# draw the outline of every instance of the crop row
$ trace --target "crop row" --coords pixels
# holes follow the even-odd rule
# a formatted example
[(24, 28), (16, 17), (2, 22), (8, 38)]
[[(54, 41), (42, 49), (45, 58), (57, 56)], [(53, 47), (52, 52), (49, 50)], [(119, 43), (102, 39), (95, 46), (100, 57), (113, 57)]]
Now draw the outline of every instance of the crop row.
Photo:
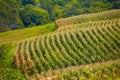
[(80, 15), (71, 17), (60, 19), (59, 19), (55, 21), (56, 25), (56, 26), (60, 27), (64, 26), (62, 27), (70, 25), (83, 23), (86, 22), (96, 21), (105, 20), (109, 20), (117, 18), (120, 18), (120, 10), (119, 9), (117, 10), (113, 10), (101, 12), (97, 13), (87, 14)]
[(116, 25), (117, 26), (99, 28), (88, 30), (90, 31), (81, 31), (65, 32), (47, 35), (43, 35), (42, 37), (39, 37), (23, 41), (22, 41), (19, 43), (15, 52), (15, 60), (16, 68), (20, 69), (21, 70), (25, 73), (30, 75), (36, 73), (41, 73), (45, 72), (49, 70), (53, 70), (61, 68), (64, 68), (72, 66), (78, 66), (80, 65), (93, 63), (105, 61), (110, 60), (115, 60), (120, 58), (120, 26)]
[(70, 26), (59, 27), (55, 32), (59, 33), (58, 32), (70, 31), (74, 31), (78, 30), (83, 31), (92, 29), (97, 28), (106, 27), (107, 26), (108, 27), (118, 25), (120, 25), (119, 22), (120, 22), (120, 18), (115, 18), (117, 19), (108, 20), (104, 20), (92, 22), (87, 22), (79, 24), (69, 25)]

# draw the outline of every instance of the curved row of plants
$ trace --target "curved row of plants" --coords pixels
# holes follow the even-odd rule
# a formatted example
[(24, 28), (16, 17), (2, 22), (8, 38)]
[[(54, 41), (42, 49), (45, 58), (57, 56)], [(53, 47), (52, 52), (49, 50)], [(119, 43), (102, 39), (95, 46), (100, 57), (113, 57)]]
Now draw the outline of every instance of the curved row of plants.
[(20, 69), (22, 72), (28, 75), (31, 75), (39, 73), (42, 74), (46, 72), (46, 71), (60, 69), (60, 68), (64, 68), (72, 66), (78, 66), (86, 64), (90, 64), (93, 63), (106, 61), (111, 60), (115, 60), (120, 58), (120, 34), (120, 27), (119, 25), (115, 25), (117, 26), (106, 27), (90, 29), (89, 31), (71, 31), (59, 33), (55, 33), (47, 35), (45, 35), (27, 40), (22, 41), (19, 43), (15, 52), (15, 60), (16, 68)]
[(71, 17), (60, 19), (59, 19), (55, 21), (56, 25), (56, 26), (61, 27), (67, 26), (68, 25), (72, 25), (80, 23), (88, 22), (95, 21), (105, 20), (109, 20), (117, 18), (120, 18), (120, 10), (119, 9), (117, 10), (113, 10), (105, 11), (97, 13), (87, 14), (80, 15)]

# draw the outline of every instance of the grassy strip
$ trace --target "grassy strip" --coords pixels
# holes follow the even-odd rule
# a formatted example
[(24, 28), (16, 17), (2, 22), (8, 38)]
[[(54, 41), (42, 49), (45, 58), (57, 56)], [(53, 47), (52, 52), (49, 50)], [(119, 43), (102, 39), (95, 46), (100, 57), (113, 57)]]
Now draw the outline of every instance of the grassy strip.
[(55, 31), (56, 27), (55, 27), (54, 23), (50, 23), (45, 25), (34, 27), (23, 29), (11, 31), (0, 33), (0, 44), (5, 44), (19, 42), (17, 41), (23, 40), (27, 38), (28, 38), (40, 35), (50, 33), (54, 31)]
[(14, 45), (10, 44), (8, 44), (0, 46), (0, 80), (23, 80), (24, 78), (24, 77), (20, 72), (19, 70), (15, 69), (14, 68), (14, 59), (13, 52), (15, 49)]

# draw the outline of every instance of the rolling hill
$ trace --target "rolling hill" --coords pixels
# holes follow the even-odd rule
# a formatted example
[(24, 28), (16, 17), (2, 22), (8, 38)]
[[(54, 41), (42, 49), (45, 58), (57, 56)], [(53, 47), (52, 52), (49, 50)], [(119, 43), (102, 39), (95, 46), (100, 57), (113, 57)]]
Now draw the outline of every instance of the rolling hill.
[(0, 33), (0, 80), (115, 80), (120, 79), (120, 25), (120, 11), (119, 9), (117, 10), (112, 10), (96, 13), (86, 14), (75, 16), (70, 17), (56, 20), (55, 23), (56, 24), (52, 23), (36, 27), (29, 28), (25, 29), (10, 31), (2, 33)]
[[(26, 74), (26, 78), (31, 79), (46, 79), (50, 78), (50, 80), (54, 79), (61, 80), (76, 80), (81, 79), (85, 80), (92, 79), (111, 79), (111, 80), (119, 78), (120, 70), (119, 71), (120, 65), (119, 63), (120, 55), (120, 10), (110, 10), (112, 11), (107, 11), (98, 13), (82, 15), (63, 19), (56, 20), (56, 24), (58, 28), (54, 33), (41, 35), (37, 37), (24, 40), (19, 42), (16, 49), (14, 53), (15, 65), (16, 69), (18, 69), (24, 74)], [(85, 65), (88, 69), (84, 68)], [(87, 65), (91, 65), (89, 66), (87, 67)], [(94, 66), (96, 67), (92, 67), (92, 65)], [(49, 72), (50, 74), (47, 73)]]

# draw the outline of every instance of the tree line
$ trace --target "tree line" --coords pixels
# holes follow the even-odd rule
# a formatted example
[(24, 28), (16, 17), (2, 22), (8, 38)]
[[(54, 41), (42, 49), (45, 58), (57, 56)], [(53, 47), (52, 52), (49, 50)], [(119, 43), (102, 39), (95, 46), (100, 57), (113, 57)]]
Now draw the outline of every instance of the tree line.
[(0, 13), (0, 32), (16, 29), (18, 29), (28, 27), (35, 26), (52, 22), (57, 19), (72, 16), (77, 15), (90, 13), (97, 12), (106, 11), (104, 10), (119, 9), (120, 7), (120, 0), (0, 0), (0, 8), (1, 6)]

